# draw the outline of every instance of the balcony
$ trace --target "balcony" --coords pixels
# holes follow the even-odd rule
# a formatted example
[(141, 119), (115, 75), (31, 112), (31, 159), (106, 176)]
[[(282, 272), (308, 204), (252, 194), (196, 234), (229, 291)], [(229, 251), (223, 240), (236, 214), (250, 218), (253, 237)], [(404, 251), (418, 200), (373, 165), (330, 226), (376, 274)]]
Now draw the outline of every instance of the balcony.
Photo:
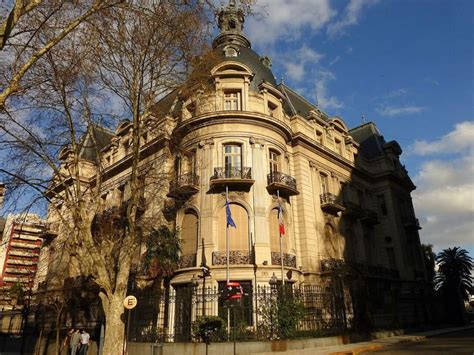
[[(235, 250), (229, 252), (229, 265), (246, 265), (253, 264), (253, 256), (251, 251), (245, 250)], [(212, 253), (212, 265), (227, 265), (227, 257), (225, 252), (216, 252), (218, 251)]]
[(299, 194), (297, 190), (296, 178), (278, 171), (274, 171), (267, 175), (267, 190), (272, 194), (276, 193), (278, 190), (281, 195), (291, 196)]
[(224, 190), (226, 186), (233, 189), (240, 189), (248, 191), (255, 181), (252, 178), (251, 168), (249, 167), (238, 168), (230, 167), (222, 168), (224, 167), (218, 167), (214, 169), (214, 175), (210, 179), (211, 190)]
[(378, 214), (374, 211), (370, 209), (366, 208), (363, 209), (363, 214), (361, 217), (361, 221), (366, 224), (368, 225), (372, 225), (379, 224)]
[(195, 267), (196, 265), (196, 253), (192, 253), (192, 254), (181, 255), (179, 259), (178, 265), (180, 269)]
[(395, 280), (399, 279), (399, 271), (395, 269), (388, 268), (384, 266), (378, 265), (371, 265), (363, 263), (358, 263), (348, 262), (342, 259), (329, 258), (327, 259), (321, 259), (321, 272), (332, 272), (336, 271), (343, 272), (350, 275), (352, 274), (369, 278), (384, 279), (390, 279)]
[(419, 219), (414, 217), (403, 217), (403, 224), (406, 230), (420, 230), (422, 229), (419, 223)]
[(320, 197), (321, 208), (324, 212), (332, 214), (337, 214), (338, 212), (345, 211), (345, 208), (339, 198), (335, 195), (331, 193), (324, 193), (326, 194), (321, 194)]
[(361, 206), (355, 203), (348, 201), (344, 201), (344, 208), (345, 206), (344, 216), (354, 219), (359, 219), (363, 217), (364, 213), (364, 211)]
[(185, 199), (199, 192), (199, 176), (194, 173), (186, 173), (178, 176), (174, 181), (170, 182), (170, 190), (167, 196), (174, 198), (183, 198)]
[[(296, 267), (296, 257), (297, 256), (286, 253), (282, 253), (283, 255), (283, 265), (287, 267), (297, 268)], [(271, 264), (274, 265), (281, 265), (281, 260), (280, 253), (278, 252), (271, 252)]]

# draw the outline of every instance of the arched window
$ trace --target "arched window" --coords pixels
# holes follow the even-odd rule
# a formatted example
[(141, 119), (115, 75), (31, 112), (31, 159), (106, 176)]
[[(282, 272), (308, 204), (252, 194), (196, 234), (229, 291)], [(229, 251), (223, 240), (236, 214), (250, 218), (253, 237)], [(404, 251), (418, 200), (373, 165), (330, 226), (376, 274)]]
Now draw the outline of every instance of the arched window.
[[(270, 247), (271, 252), (280, 252), (280, 239), (278, 214), (278, 210), (279, 209), (275, 208), (271, 210), (269, 218)], [(288, 240), (289, 236), (285, 230), (286, 233), (281, 237), (282, 247), (282, 252), (287, 254), (288, 250)], [(287, 227), (286, 224), (285, 222), (285, 227)]]
[[(237, 228), (229, 227), (229, 248), (232, 252), (234, 250), (243, 251), (249, 251), (249, 237), (248, 214), (245, 208), (240, 205), (231, 203), (230, 208), (233, 220)], [(218, 248), (219, 252), (224, 253), (226, 252), (226, 225), (227, 227), (226, 210), (224, 206), (219, 213), (219, 223)]]
[(197, 250), (198, 239), (199, 227), (199, 219), (196, 213), (191, 210), (185, 212), (182, 224), (181, 231), (182, 250), (181, 254), (184, 255), (195, 254)]

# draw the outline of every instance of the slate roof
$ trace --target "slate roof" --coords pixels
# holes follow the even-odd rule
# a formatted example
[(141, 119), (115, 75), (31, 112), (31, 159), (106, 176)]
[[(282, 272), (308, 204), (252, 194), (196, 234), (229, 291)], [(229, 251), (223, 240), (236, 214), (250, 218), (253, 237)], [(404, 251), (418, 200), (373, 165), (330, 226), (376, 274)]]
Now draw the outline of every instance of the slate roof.
[(380, 133), (373, 122), (369, 122), (362, 125), (349, 130), (349, 133), (360, 146), (360, 151), (365, 158), (369, 159), (373, 159), (382, 155), (383, 155), (383, 147), (385, 143), (384, 137)]
[(91, 125), (82, 140), (81, 144), (82, 146), (80, 151), (79, 156), (83, 159), (95, 162), (97, 158), (97, 152), (99, 151), (109, 144), (110, 144), (111, 140), (114, 135), (114, 133), (104, 128), (97, 125)]
[(225, 57), (224, 49), (225, 45), (220, 45), (213, 50), (220, 61), (235, 61), (243, 64), (247, 66), (251, 69), (254, 74), (253, 79), (250, 84), (250, 90), (256, 92), (260, 91), (258, 87), (264, 81), (273, 86), (277, 88), (277, 83), (270, 68), (263, 64), (259, 55), (250, 48), (242, 46), (237, 46), (239, 50), (239, 54), (235, 57), (229, 58)]

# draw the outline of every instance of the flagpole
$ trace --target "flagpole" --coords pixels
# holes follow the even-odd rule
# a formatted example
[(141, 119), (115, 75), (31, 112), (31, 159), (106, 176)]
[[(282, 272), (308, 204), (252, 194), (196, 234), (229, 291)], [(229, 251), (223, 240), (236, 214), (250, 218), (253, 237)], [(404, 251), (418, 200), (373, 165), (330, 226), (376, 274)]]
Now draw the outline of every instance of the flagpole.
[[(280, 254), (281, 272), (282, 283), (283, 287), (285, 285), (284, 270), (283, 262), (282, 243), (282, 238), (280, 226), (279, 225), (278, 231), (279, 229), (279, 238)], [(282, 211), (280, 201), (280, 197), (279, 190), (277, 190), (277, 195), (279, 206), (279, 213), (283, 214), (282, 213)], [(280, 217), (283, 218), (283, 216)]]
[[(226, 222), (226, 276), (227, 282), (228, 284), (230, 280), (229, 261), (229, 238), (228, 225)], [(226, 186), (226, 205), (228, 202), (228, 186)]]
[[(229, 231), (228, 233), (229, 226), (228, 222), (227, 209), (226, 212), (226, 281), (227, 279), (226, 287), (227, 289), (229, 282), (230, 278), (229, 261)], [(229, 340), (230, 334), (230, 309), (228, 303), (227, 306), (227, 336)], [(226, 186), (226, 209), (228, 206), (228, 186)]]

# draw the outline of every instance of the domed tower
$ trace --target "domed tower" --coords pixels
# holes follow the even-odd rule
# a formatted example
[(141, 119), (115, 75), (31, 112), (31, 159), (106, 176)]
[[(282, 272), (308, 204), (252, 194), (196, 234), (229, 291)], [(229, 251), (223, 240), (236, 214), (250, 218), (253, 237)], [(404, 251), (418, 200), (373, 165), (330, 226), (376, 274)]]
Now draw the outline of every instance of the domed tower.
[(226, 7), (221, 9), (218, 14), (218, 26), (221, 32), (213, 41), (213, 48), (223, 44), (236, 44), (250, 48), (251, 46), (250, 41), (243, 35), (243, 31), (245, 18), (242, 9), (238, 6), (236, 4), (235, 0), (231, 0)]

